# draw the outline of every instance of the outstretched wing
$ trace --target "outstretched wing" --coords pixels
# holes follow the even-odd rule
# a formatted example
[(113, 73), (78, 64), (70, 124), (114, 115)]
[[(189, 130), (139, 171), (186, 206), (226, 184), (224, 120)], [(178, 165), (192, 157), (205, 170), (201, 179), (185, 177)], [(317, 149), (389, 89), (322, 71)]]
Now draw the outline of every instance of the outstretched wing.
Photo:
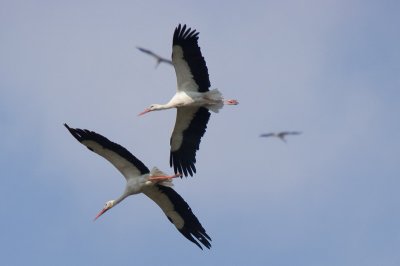
[(275, 133), (263, 133), (265, 134), (261, 134), (260, 137), (268, 137), (275, 136)]
[(291, 131), (289, 132), (284, 132), (284, 134), (289, 135), (298, 135), (302, 133), (298, 131)]
[(192, 30), (184, 25), (182, 28), (180, 24), (176, 28), (173, 36), (172, 59), (177, 78), (177, 85), (178, 91), (189, 91), (204, 92), (208, 91), (211, 84), (210, 83), (207, 66), (198, 44), (198, 38), (199, 32)]
[(211, 115), (207, 108), (201, 107), (181, 107), (177, 109), (177, 116), (175, 126), (170, 141), (171, 148), (170, 155), (170, 166), (173, 167), (176, 174), (180, 173), (186, 176), (192, 176), (196, 171), (195, 165), (196, 161), (196, 152), (199, 148), (202, 137), (205, 133), (210, 116)]
[(150, 172), (148, 168), (138, 159), (133, 155), (126, 149), (120, 145), (109, 140), (105, 137), (97, 133), (85, 129), (71, 128), (66, 124), (64, 125), (69, 131), (78, 141), (84, 145), (90, 150), (105, 158), (111, 163), (123, 174), (126, 179), (133, 177), (139, 176)]
[(156, 68), (161, 62), (164, 62), (172, 65), (172, 61), (162, 57), (147, 49), (139, 47), (137, 47), (137, 49), (144, 53), (145, 53), (155, 58), (157, 62)]
[(170, 187), (163, 186), (163, 185), (156, 184), (153, 186), (148, 186), (143, 189), (143, 193), (155, 202), (164, 212), (171, 223), (173, 223), (180, 233), (200, 248), (203, 249), (200, 243), (204, 245), (206, 248), (210, 249), (211, 245), (211, 239), (206, 232), (197, 218), (193, 213), (190, 207), (178, 193)]

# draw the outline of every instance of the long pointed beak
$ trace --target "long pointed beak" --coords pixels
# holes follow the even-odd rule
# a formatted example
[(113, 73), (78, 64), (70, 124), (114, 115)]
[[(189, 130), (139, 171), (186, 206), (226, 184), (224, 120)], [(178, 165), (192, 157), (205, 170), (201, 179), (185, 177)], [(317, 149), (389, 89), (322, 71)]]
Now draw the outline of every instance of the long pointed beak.
[(103, 209), (98, 213), (94, 219), (95, 222), (101, 215), (105, 213), (108, 209), (104, 209), (106, 208)]
[(151, 111), (151, 110), (147, 108), (148, 109), (146, 109), (142, 112), (137, 115), (140, 116), (141, 116)]

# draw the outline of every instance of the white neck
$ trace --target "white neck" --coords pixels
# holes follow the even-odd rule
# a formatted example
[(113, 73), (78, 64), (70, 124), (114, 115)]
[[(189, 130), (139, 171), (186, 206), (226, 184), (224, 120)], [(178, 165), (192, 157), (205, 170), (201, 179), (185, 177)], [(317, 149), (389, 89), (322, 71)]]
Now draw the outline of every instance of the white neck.
[(175, 107), (174, 103), (172, 103), (171, 101), (165, 104), (158, 104), (156, 105), (156, 109), (154, 110), (161, 110), (170, 109)]
[(129, 194), (125, 192), (120, 196), (120, 197), (115, 200), (114, 199), (113, 207), (118, 204), (122, 201), (128, 196), (129, 196)]

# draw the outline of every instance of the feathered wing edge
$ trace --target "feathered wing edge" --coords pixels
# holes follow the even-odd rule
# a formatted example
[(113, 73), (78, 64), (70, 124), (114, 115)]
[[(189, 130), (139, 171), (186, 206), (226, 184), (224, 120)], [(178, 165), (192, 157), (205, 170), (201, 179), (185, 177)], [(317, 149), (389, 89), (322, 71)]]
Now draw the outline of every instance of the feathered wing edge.
[[(187, 63), (189, 67), (194, 80), (199, 87), (199, 92), (204, 92), (208, 91), (211, 84), (209, 78), (208, 69), (204, 58), (202, 55), (200, 48), (198, 44), (198, 38), (199, 32), (192, 30), (184, 25), (179, 24), (175, 29), (173, 36), (173, 46), (180, 46), (183, 52), (183, 58)], [(175, 58), (172, 58), (173, 63)]]
[(180, 195), (175, 190), (170, 187), (164, 186), (160, 184), (153, 185), (155, 186), (145, 188), (143, 193), (157, 203), (166, 215), (169, 221), (174, 224), (177, 229), (182, 235), (201, 249), (203, 249), (200, 243), (210, 250), (211, 246), (211, 239), (206, 232), (206, 231), (192, 211), (190, 207)]
[[(146, 165), (137, 158), (131, 153), (127, 149), (120, 145), (111, 141), (105, 137), (95, 132), (87, 130), (88, 129), (70, 128), (66, 123), (64, 125), (72, 135), (75, 138), (93, 152), (96, 152), (91, 148), (84, 141), (92, 141), (103, 147), (103, 148), (111, 151), (123, 158), (135, 166), (139, 170), (141, 174), (145, 174), (150, 172)], [(104, 157), (104, 154), (98, 154)]]
[(196, 153), (200, 146), (201, 139), (206, 132), (207, 124), (211, 115), (207, 108), (201, 107), (194, 113), (192, 117), (187, 117), (191, 121), (179, 121), (179, 118), (183, 116), (183, 113), (188, 114), (190, 109), (196, 110), (197, 108), (190, 107), (186, 108), (179, 108), (177, 111), (177, 115), (176, 124), (170, 140), (171, 147), (170, 158), (170, 166), (174, 168), (174, 172), (182, 174), (187, 177), (188, 175), (192, 176), (196, 171), (195, 162), (196, 164)]

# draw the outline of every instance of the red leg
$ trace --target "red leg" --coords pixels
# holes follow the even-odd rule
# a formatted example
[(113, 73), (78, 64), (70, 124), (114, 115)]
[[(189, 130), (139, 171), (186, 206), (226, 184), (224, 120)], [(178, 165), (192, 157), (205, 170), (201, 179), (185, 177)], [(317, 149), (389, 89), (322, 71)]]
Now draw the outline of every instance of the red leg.
[(183, 175), (179, 174), (174, 174), (176, 175), (166, 176), (151, 176), (147, 179), (154, 182), (155, 182), (167, 180), (174, 178), (180, 177)]
[(226, 100), (225, 103), (227, 105), (236, 105), (240, 103), (238, 101), (234, 99), (229, 99), (231, 100)]

